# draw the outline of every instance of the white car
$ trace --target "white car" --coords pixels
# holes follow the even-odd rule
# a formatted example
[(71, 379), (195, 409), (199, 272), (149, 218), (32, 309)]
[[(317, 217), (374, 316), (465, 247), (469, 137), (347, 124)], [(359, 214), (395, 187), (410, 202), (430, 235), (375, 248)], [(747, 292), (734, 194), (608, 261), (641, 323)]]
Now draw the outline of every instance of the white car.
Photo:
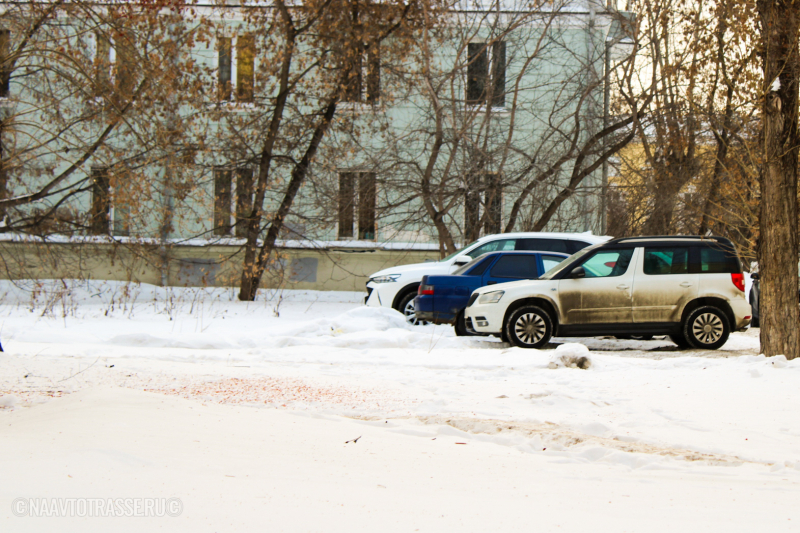
[(580, 337), (604, 335), (667, 335), (681, 348), (717, 349), (725, 344), (731, 331), (745, 329), (751, 321), (751, 307), (745, 296), (745, 282), (740, 260), (732, 242), (722, 237), (671, 236), (622, 238), (586, 248), (553, 268), (536, 280), (528, 280), (483, 287), (473, 292), (465, 311), (466, 327), (478, 333), (498, 335), (517, 347), (535, 348), (544, 347), (552, 336)]
[(530, 232), (489, 235), (481, 238), (453, 254), (439, 261), (398, 266), (382, 270), (371, 275), (366, 285), (368, 294), (365, 301), (367, 306), (380, 307), (390, 307), (402, 312), (410, 323), (417, 324), (414, 306), (414, 300), (423, 275), (446, 275), (451, 274), (474, 259), (486, 253), (497, 251), (510, 251), (515, 250), (553, 252), (572, 254), (591, 245), (609, 241), (611, 237), (593, 235), (589, 232), (583, 233), (559, 233)]

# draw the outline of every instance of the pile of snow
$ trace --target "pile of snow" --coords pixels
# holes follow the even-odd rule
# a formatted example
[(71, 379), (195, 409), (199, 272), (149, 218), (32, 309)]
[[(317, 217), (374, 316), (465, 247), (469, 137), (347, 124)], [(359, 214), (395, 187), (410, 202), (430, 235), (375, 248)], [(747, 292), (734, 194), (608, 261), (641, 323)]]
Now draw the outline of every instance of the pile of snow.
[(592, 366), (592, 362), (589, 349), (585, 345), (576, 343), (567, 343), (557, 347), (550, 357), (548, 368), (552, 369), (561, 368), (571, 368), (588, 369)]

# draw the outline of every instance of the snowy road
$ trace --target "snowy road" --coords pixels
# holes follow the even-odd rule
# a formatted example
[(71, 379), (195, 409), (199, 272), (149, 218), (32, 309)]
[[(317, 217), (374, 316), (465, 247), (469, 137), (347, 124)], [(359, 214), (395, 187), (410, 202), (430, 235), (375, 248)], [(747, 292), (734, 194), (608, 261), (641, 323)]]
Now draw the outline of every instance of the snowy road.
[[(0, 415), (13, 420), (110, 386), (185, 398), (199, 405), (254, 413), (283, 411), (287, 414), (311, 414), (330, 420), (353, 418), (372, 428), (422, 442), (438, 438), (453, 438), (546, 464), (549, 471), (575, 477), (583, 464), (587, 483), (596, 477), (655, 481), (664, 476), (700, 476), (705, 484), (742, 482), (751, 487), (766, 483), (762, 506), (770, 493), (779, 500), (797, 498), (800, 479), (800, 362), (758, 356), (758, 330), (736, 333), (720, 351), (679, 351), (670, 341), (622, 341), (615, 339), (557, 339), (544, 351), (510, 348), (495, 339), (453, 337), (452, 328), (439, 326), (408, 327), (397, 312), (360, 307), (363, 295), (356, 293), (287, 292), (250, 304), (233, 301), (233, 291), (169, 291), (145, 286), (126, 289), (114, 284), (80, 286), (57, 298), (48, 290), (35, 295), (4, 283), (0, 337), (7, 353), (0, 355)], [(552, 365), (562, 354), (585, 354), (593, 364), (588, 370)], [(774, 530), (788, 530), (800, 513), (772, 516)], [(724, 528), (728, 532), (749, 523), (735, 520)], [(673, 479), (669, 487), (679, 493), (681, 484)], [(727, 515), (738, 512), (732, 503)]]

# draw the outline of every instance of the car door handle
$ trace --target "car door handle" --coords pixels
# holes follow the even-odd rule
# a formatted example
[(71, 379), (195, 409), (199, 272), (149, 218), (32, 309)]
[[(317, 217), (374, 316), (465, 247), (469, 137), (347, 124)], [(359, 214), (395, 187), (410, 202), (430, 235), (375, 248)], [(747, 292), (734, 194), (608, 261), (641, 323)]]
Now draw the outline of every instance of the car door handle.
[(616, 288), (620, 290), (625, 290), (629, 288), (629, 286), (624, 284), (620, 284), (619, 286), (618, 284)]
[(692, 286), (693, 285), (689, 282), (683, 282), (679, 285), (682, 287), (683, 287), (687, 288)]

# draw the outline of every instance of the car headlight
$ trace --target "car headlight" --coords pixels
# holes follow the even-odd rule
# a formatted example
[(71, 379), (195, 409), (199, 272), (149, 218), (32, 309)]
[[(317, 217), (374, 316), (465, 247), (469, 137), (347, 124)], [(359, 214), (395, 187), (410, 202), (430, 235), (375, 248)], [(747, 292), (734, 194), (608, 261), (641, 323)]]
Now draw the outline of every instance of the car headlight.
[(370, 279), (369, 281), (375, 283), (381, 283), (396, 282), (400, 275), (401, 274), (395, 274), (397, 275), (392, 275), (378, 276)]
[(497, 303), (501, 299), (504, 294), (504, 291), (496, 291), (483, 294), (479, 297), (479, 304), (490, 304)]

